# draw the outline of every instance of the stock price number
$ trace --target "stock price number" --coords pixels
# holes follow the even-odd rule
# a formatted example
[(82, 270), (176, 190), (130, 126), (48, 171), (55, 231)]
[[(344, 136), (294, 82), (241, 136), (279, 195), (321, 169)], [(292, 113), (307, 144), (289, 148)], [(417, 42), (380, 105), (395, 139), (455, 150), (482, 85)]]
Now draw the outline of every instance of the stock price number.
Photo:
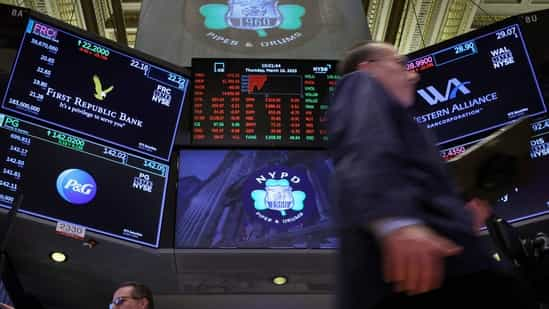
[(53, 65), (55, 62), (55, 58), (47, 56), (48, 55), (41, 55), (40, 58), (40, 60), (45, 62), (50, 65)]
[(48, 85), (48, 83), (44, 81), (37, 79), (33, 79), (33, 85), (37, 86), (41, 88), (46, 88)]
[(28, 152), (28, 149), (19, 147), (14, 145), (10, 145), (10, 151), (16, 152), (22, 156), (27, 156)]
[(10, 138), (14, 140), (16, 140), (24, 144), (25, 145), (30, 145), (31, 141), (31, 139), (29, 137), (23, 136), (13, 133), (11, 135), (10, 133)]
[(9, 181), (0, 180), (0, 186), (6, 188), (11, 191), (16, 191), (17, 189), (17, 184), (9, 182)]
[(185, 79), (181, 76), (177, 74), (171, 73), (169, 73), (168, 76), (168, 80), (175, 83), (179, 85), (179, 88), (184, 88), (185, 82), (186, 84), (186, 79)]
[(131, 59), (131, 61), (130, 66), (142, 71), (146, 73), (149, 69), (149, 65), (140, 61), (133, 59)]
[(114, 158), (122, 160), (124, 162), (126, 162), (127, 156), (128, 155), (124, 152), (114, 149), (106, 147), (104, 147), (104, 151), (103, 154), (107, 155)]
[(70, 135), (66, 135), (56, 131), (48, 130), (47, 133), (48, 136), (56, 140), (60, 145), (69, 147), (74, 149), (81, 150), (82, 150), (85, 144), (85, 140)]
[(163, 164), (153, 161), (148, 160), (144, 160), (144, 162), (143, 166), (150, 169), (161, 172), (162, 175), (165, 176), (167, 172), (167, 166)]
[(110, 50), (87, 41), (83, 40), (78, 40), (78, 46), (89, 51), (93, 53), (96, 53), (107, 57), (108, 56), (110, 55)]
[(444, 150), (440, 152), (441, 157), (445, 160), (449, 160), (459, 155), (464, 152), (465, 152), (466, 148), (463, 146), (457, 146), (452, 148)]
[(502, 30), (496, 32), (496, 36), (497, 40), (503, 39), (510, 36), (515, 36), (513, 37), (518, 38), (518, 34), (516, 28), (516, 26), (513, 26), (506, 29)]
[(433, 57), (430, 55), (425, 57), (411, 61), (406, 64), (406, 70), (408, 71), (419, 70), (420, 68), (429, 67), (433, 66)]
[(44, 95), (40, 93), (34, 91), (30, 91), (29, 94), (29, 96), (37, 100), (38, 101), (43, 101), (44, 97)]
[(6, 162), (11, 163), (19, 167), (24, 167), (25, 163), (25, 161), (23, 160), (8, 156), (7, 155)]
[(3, 168), (2, 174), (3, 172), (3, 174), (11, 176), (17, 179), (20, 179), (21, 177), (21, 172), (17, 171), (7, 168)]
[(51, 70), (43, 68), (44, 67), (37, 67), (36, 72), (42, 74), (47, 77), (50, 77), (52, 72)]
[(454, 47), (454, 51), (456, 55), (459, 54), (469, 51), (474, 52), (472, 53), (476, 52), (476, 48), (475, 43), (471, 41), (472, 42), (468, 42), (461, 44), (457, 45)]

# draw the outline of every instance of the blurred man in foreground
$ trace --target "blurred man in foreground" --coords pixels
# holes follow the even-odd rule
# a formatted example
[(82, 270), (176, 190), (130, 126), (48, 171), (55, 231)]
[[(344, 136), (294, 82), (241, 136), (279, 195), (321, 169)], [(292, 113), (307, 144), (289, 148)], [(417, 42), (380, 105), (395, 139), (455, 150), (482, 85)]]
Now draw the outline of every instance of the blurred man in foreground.
[(468, 308), (479, 308), (484, 305), (494, 308), (530, 308), (531, 304), (523, 301), (522, 293), (513, 279), (502, 272), (477, 235), (478, 229), (490, 214), (488, 202), (477, 199), (464, 203), (450, 181), (433, 139), (425, 129), (418, 126), (406, 109), (414, 104), (416, 83), (420, 79), (416, 73), (405, 71), (406, 60), (390, 45), (373, 41), (354, 46), (340, 63), (342, 78), (338, 83), (333, 101), (328, 112), (330, 147), (335, 166), (335, 184), (338, 188), (336, 206), (341, 235), (339, 301), (341, 309), (394, 308)]

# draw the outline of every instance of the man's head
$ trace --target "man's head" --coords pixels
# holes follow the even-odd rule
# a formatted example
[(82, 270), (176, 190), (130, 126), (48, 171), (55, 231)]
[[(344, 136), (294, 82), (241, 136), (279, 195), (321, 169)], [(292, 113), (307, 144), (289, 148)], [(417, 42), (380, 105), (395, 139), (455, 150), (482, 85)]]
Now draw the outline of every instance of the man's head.
[(346, 55), (339, 64), (339, 70), (342, 75), (350, 73), (359, 70), (367, 72), (379, 81), (386, 89), (390, 93), (395, 96), (400, 104), (406, 107), (410, 106), (414, 103), (415, 97), (415, 87), (419, 77), (417, 73), (406, 71), (406, 58), (398, 54), (397, 50), (390, 44), (379, 42), (363, 42), (356, 45), (348, 51)]
[(154, 303), (152, 293), (148, 287), (142, 284), (135, 282), (125, 282), (120, 284), (116, 291), (115, 291), (113, 295), (113, 299), (110, 308), (113, 309), (154, 309)]

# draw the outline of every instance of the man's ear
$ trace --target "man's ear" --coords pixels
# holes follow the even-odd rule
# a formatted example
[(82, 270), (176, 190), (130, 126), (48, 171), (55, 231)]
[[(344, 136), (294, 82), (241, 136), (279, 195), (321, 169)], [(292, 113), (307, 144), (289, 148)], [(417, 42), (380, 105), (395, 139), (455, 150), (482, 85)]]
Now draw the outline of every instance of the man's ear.
[(150, 301), (146, 298), (142, 298), (141, 301), (142, 308), (148, 308), (149, 302)]

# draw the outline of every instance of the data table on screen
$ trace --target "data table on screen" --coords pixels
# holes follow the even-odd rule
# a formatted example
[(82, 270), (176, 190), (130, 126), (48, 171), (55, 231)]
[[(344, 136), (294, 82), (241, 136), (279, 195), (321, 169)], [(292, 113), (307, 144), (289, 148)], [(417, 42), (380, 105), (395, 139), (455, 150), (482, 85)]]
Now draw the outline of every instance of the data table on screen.
[(264, 60), (252, 59), (199, 59), (193, 59), (194, 84), (193, 89), (193, 109), (192, 144), (206, 146), (300, 147), (321, 148), (326, 146), (327, 139), (326, 118), (330, 94), (334, 91), (336, 82), (339, 77), (335, 74), (335, 61)]

